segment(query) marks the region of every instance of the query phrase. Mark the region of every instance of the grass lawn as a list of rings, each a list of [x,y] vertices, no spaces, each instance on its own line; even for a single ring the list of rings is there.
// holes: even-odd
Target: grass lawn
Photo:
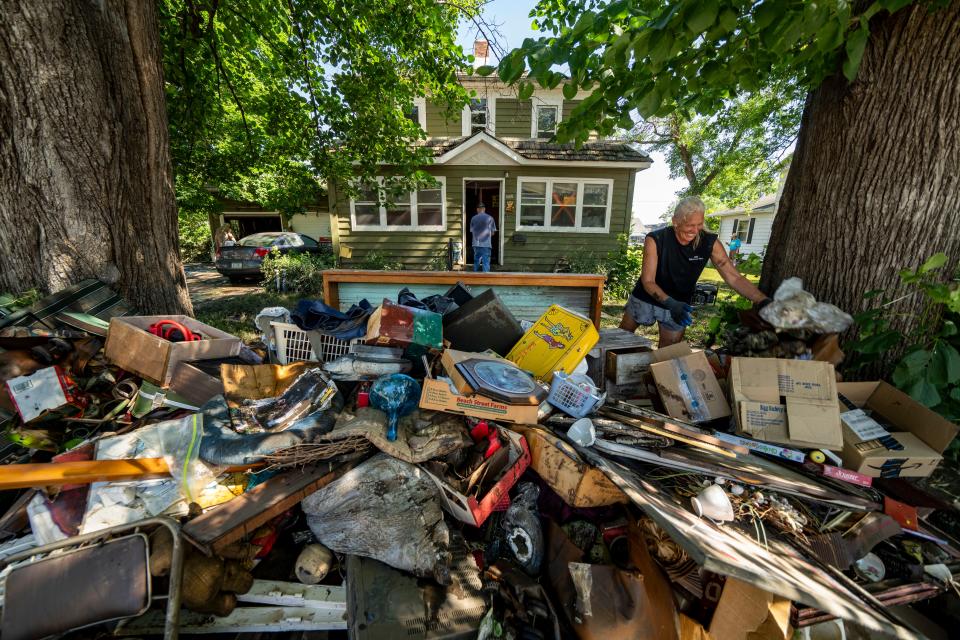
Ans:
[[[198,320],[239,337],[246,343],[256,340],[259,336],[254,324],[255,317],[263,308],[278,306],[292,310],[303,296],[296,294],[252,293],[252,294],[230,297],[195,304],[194,311]]]
[[[686,331],[685,338],[692,344],[702,346],[707,337],[707,326],[710,319],[719,312],[716,303],[695,309],[693,316],[695,321]],[[617,300],[608,298],[604,300],[601,327],[618,327],[622,317],[625,300]],[[732,300],[738,295],[723,281],[715,268],[707,267],[701,276],[700,281],[718,284],[718,302]],[[658,338],[657,324],[648,327],[640,326],[636,332],[655,342]],[[759,277],[747,275],[747,279],[754,283],[758,281]]]

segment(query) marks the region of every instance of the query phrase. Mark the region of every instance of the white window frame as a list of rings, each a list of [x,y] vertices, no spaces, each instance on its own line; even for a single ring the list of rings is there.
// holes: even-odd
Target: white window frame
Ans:
[[[446,231],[447,223],[447,201],[446,180],[444,176],[432,176],[439,184],[440,191],[441,225],[420,225],[417,198],[417,191],[410,192],[411,225],[390,225],[386,224],[387,216],[387,207],[385,206],[384,177],[378,175],[376,179],[380,204],[379,209],[380,225],[362,225],[357,223],[355,203],[355,198],[350,198],[350,207],[351,227],[352,231]]]
[[[517,178],[516,217],[516,230],[531,232],[553,232],[592,233],[605,234],[609,233],[612,214],[612,204],[614,180],[606,178],[579,178],[523,176]],[[574,226],[550,226],[553,204],[552,200],[553,186],[556,182],[567,183],[575,183],[577,187],[577,201]],[[523,183],[546,183],[546,190],[544,218],[544,226],[525,226],[521,224],[522,204],[522,189]],[[600,184],[607,185],[607,196],[605,222],[604,227],[583,227],[582,223],[584,184]]]
[[[535,95],[532,97],[532,112],[531,131],[530,138],[536,140],[538,139],[538,124],[537,111],[541,106],[557,108],[557,127],[563,119],[563,104],[564,100],[562,94],[553,95],[549,94]]]
[[[750,218],[749,217],[741,219],[734,217],[731,235],[736,234],[743,244],[747,244],[749,235]],[[725,240],[725,242],[729,242],[729,240]]]
[[[413,106],[417,108],[418,122],[422,130],[425,132],[427,131],[426,110],[426,97],[415,97],[413,100]]]
[[[557,130],[559,126],[562,108],[555,105],[543,104],[545,105],[534,105],[534,111],[533,138],[539,140],[548,140],[556,135]],[[545,109],[550,109],[555,110],[556,113],[555,126],[551,134],[547,136],[542,136],[538,126],[539,120],[539,111]]]
[[[495,136],[496,128],[496,107],[497,99],[495,95],[488,93],[484,96],[477,95],[475,99],[487,99],[487,119],[485,131],[489,134]],[[469,102],[462,108],[461,129],[462,136],[467,137],[473,135],[471,106]]]

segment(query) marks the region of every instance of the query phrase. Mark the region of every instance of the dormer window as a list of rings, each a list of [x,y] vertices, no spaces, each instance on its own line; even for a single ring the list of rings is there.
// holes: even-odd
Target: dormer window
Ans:
[[[488,101],[485,99],[475,99],[471,100],[470,108],[471,126],[471,135],[479,131],[485,131],[488,127]]]
[[[537,132],[536,137],[539,139],[548,139],[553,138],[556,134],[559,117],[559,108],[554,105],[538,105],[536,108],[536,116]]]

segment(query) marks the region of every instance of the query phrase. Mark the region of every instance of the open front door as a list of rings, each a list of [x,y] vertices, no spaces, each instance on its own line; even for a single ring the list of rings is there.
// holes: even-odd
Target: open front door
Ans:
[[[470,230],[470,222],[476,213],[478,204],[482,202],[485,206],[487,213],[495,218],[497,225],[497,231],[492,238],[491,269],[496,265],[502,264],[500,239],[503,225],[502,198],[503,180],[479,180],[467,179],[464,183],[464,249],[465,269],[473,270],[474,255]]]

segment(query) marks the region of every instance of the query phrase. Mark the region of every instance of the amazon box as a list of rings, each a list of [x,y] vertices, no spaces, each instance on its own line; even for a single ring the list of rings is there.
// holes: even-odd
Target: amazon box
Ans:
[[[825,362],[767,358],[733,358],[729,376],[730,394],[738,431],[750,437],[800,448],[822,448],[839,451],[843,446],[837,397],[836,375],[832,364]]]
[[[705,422],[730,415],[730,409],[720,385],[703,351],[693,352],[687,343],[683,342],[664,348],[655,350],[651,354],[653,361],[650,368],[658,393],[669,416],[693,422]]]
[[[520,424],[536,424],[538,420],[539,407],[535,405],[509,405],[478,395],[463,395],[446,380],[426,378],[423,382],[422,394],[419,404],[420,408],[457,414],[496,421]]]
[[[845,467],[872,477],[925,477],[930,475],[942,460],[942,455],[960,429],[955,425],[930,409],[916,402],[902,391],[883,381],[838,383],[837,390],[858,409],[852,410],[845,406],[840,406],[843,438],[842,459]]]

